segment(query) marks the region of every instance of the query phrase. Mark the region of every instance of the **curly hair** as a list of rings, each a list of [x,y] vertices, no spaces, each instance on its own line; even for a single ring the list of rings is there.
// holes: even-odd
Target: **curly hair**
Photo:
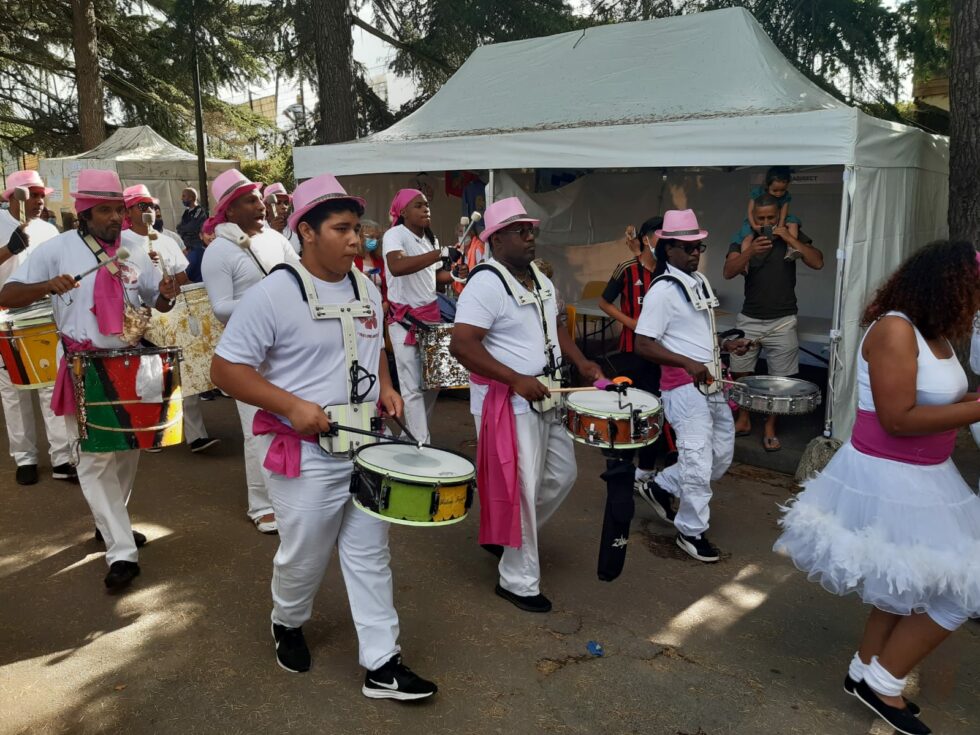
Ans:
[[[911,255],[877,291],[863,313],[861,326],[868,326],[889,311],[899,311],[906,314],[925,339],[947,338],[954,340],[968,337],[972,328],[974,315],[980,307],[980,277],[978,273],[977,252],[971,242],[940,240],[929,243]]]

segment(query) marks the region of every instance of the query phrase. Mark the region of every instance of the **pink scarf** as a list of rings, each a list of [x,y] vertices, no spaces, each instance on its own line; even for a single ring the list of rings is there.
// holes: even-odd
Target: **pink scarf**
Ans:
[[[59,364],[51,401],[51,409],[56,416],[75,415],[76,409],[74,390],[68,367],[67,360],[70,354],[93,349],[93,343],[89,340],[77,341],[62,333],[61,338],[63,344],[64,352]]]
[[[108,267],[103,267],[96,271],[93,298],[94,304],[91,310],[96,317],[100,334],[107,335],[120,335],[123,329],[124,293],[120,278],[110,273]],[[113,257],[121,244],[118,239],[111,245],[97,239],[97,241],[109,257]]]
[[[441,314],[437,300],[422,306],[413,308],[406,305],[389,302],[389,310],[386,316],[386,324],[401,323],[409,315],[422,322],[437,324],[441,322]],[[409,327],[404,341],[404,345],[417,345],[416,335],[419,327],[410,321],[411,326]]]
[[[424,196],[422,191],[415,189],[401,189],[396,194],[392,201],[389,211],[389,215],[392,226],[401,215],[405,207],[415,198],[419,196]]]
[[[494,544],[517,548],[522,546],[520,502],[520,482],[515,418],[511,401],[512,389],[505,384],[471,373],[470,380],[477,385],[488,385],[489,389],[483,403],[477,453],[477,481],[481,507],[479,537],[479,544]]]
[[[301,473],[301,441],[316,442],[317,438],[311,435],[300,434],[292,427],[284,423],[272,413],[262,409],[254,415],[252,430],[254,435],[259,436],[271,433],[275,435],[263,461],[263,466],[272,473],[282,475],[288,478],[298,478]]]

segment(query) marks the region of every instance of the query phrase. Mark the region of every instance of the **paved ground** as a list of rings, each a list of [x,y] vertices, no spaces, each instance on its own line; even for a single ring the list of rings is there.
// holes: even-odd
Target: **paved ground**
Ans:
[[[245,518],[237,420],[230,400],[204,404],[209,427],[225,441],[204,457],[181,448],[143,457],[131,509],[137,527],[151,538],[141,557],[143,573],[128,595],[109,597],[101,585],[106,566],[92,535],[92,521],[77,487],[47,480],[32,488],[17,487],[9,458],[0,459],[0,493],[7,521],[0,542],[0,732],[7,733],[507,733],[648,733],[670,735],[885,733],[839,686],[866,613],[856,600],[831,597],[769,550],[777,534],[777,505],[793,493],[789,478],[740,465],[717,486],[712,537],[727,554],[721,563],[709,567],[679,556],[668,529],[638,507],[625,574],[612,584],[596,580],[595,565],[604,494],[595,480],[603,462],[597,451],[578,446],[579,480],[572,495],[543,533],[544,589],[555,602],[555,613],[538,616],[522,613],[493,595],[494,563],[476,544],[477,517],[447,529],[393,529],[392,538],[396,590],[406,661],[441,685],[437,699],[414,707],[363,699],[353,631],[337,566],[330,569],[307,632],[315,664],[309,675],[290,675],[276,667],[269,631],[269,577],[277,538],[260,536]],[[969,623],[918,672],[916,697],[935,733],[964,735],[980,732],[980,624]],[[464,402],[442,399],[434,432],[437,443],[471,452],[472,426]],[[976,482],[976,448],[970,451],[966,474]],[[588,641],[601,642],[605,656],[589,656]]]

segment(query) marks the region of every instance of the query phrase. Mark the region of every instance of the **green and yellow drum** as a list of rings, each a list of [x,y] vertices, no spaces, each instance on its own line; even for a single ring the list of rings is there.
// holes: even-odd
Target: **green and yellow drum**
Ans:
[[[351,489],[354,504],[364,512],[389,522],[414,526],[439,526],[457,523],[465,518],[472,502],[475,485],[475,466],[468,458],[458,453],[426,446],[420,447],[397,443],[383,443],[363,446],[355,453]]]
[[[68,357],[73,383],[81,450],[87,452],[108,452],[165,447],[180,444],[182,440],[182,403],[179,364],[180,349],[175,348],[153,349],[126,349],[74,352]]]

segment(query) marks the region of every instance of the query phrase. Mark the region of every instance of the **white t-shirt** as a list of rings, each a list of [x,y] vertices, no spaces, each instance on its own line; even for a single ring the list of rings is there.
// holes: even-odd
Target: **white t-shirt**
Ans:
[[[42,244],[10,277],[9,281],[30,284],[42,282],[63,274],[71,276],[78,275],[96,265],[98,261],[76,230],[70,230]],[[51,296],[56,325],[63,334],[77,341],[91,340],[95,348],[100,349],[131,347],[117,336],[100,334],[95,316],[92,310],[94,303],[94,287],[97,273],[90,273],[79,282],[79,287],[62,296]],[[146,254],[140,251],[131,251],[130,258],[119,266],[125,299],[135,306],[143,302],[151,307],[158,299],[160,277]]]
[[[297,233],[286,226],[281,234],[285,237],[298,255],[301,253],[301,242]]]
[[[167,272],[171,275],[175,275],[186,270],[189,264],[179,244],[166,234],[157,233],[157,237],[152,243],[152,247],[160,256],[161,262],[166,265]],[[122,232],[122,245],[131,251],[138,250],[144,253],[149,257],[149,251],[151,247],[150,241],[148,236],[138,234],[134,230],[130,229]],[[159,274],[163,276],[163,270],[160,263],[154,263]]]
[[[547,365],[546,346],[540,311],[537,303],[519,306],[514,298],[508,295],[500,278],[492,272],[479,272],[470,278],[457,303],[455,322],[470,325],[488,330],[483,340],[483,345],[494,359],[520,374],[534,376],[542,375]],[[560,357],[560,349],[557,343],[557,317],[556,298],[543,302],[550,333],[555,341],[553,353],[557,361]],[[488,387],[471,383],[471,413],[480,416]],[[516,415],[531,410],[528,401],[516,395],[511,400]],[[554,292],[554,284],[543,275],[542,287],[549,288]]]
[[[426,305],[436,300],[436,273],[441,267],[441,261],[415,273],[403,276],[396,276],[392,274],[388,258],[392,252],[401,251],[407,256],[414,256],[430,253],[439,247],[438,240],[434,245],[426,236],[418,237],[402,224],[388,230],[384,235],[382,249],[386,265],[385,271],[388,287],[388,298],[390,302],[405,305],[414,308]]]
[[[290,243],[276,231],[267,227],[250,238],[252,255],[246,249],[223,237],[216,238],[205,250],[202,262],[202,277],[214,312],[219,321],[226,324],[237,304],[249,288],[259,282],[264,276],[252,256],[258,259],[267,273],[280,263],[287,262],[300,263]]]
[[[341,322],[337,319],[314,320],[302,298],[297,280],[288,271],[279,271],[264,279],[243,297],[227,325],[215,353],[228,361],[256,368],[270,383],[303,399],[323,405],[346,404],[349,399]],[[374,284],[366,284],[374,315],[356,320],[358,364],[373,375],[377,375],[381,351],[383,345],[381,296]],[[324,304],[342,304],[354,301],[354,290],[348,277],[335,284],[314,278],[318,299]],[[375,402],[380,394],[379,386],[376,382],[364,401]],[[369,383],[365,380],[359,387],[365,391]]]
[[[661,281],[654,284],[644,301],[635,332],[658,341],[668,350],[701,363],[711,362],[714,357],[713,347],[715,338],[711,330],[708,311],[697,311],[687,300],[685,294],[678,285],[669,281]],[[699,283],[690,275],[672,266],[667,266],[667,273],[676,277],[695,288]]]
[[[60,234],[56,227],[38,218],[34,218],[27,223],[26,232],[30,241],[27,249],[9,259],[0,265],[0,288],[10,276],[28,257],[40,244]],[[5,246],[9,240],[12,233],[20,224],[18,220],[12,216],[8,210],[0,210],[0,247]]]

